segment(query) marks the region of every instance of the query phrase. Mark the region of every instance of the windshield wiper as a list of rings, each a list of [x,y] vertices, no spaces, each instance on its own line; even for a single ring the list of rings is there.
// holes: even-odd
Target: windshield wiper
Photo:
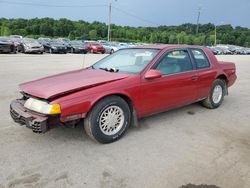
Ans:
[[[100,67],[99,69],[104,70],[108,72],[119,72],[119,69],[113,68],[104,68]]]

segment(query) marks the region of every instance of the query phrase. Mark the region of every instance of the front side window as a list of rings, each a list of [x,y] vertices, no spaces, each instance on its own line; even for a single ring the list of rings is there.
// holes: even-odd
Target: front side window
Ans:
[[[134,49],[130,48],[132,49],[126,49],[120,50],[112,54],[101,60],[92,66],[94,69],[111,70],[111,69],[116,70],[113,72],[119,72],[130,73],[134,74],[139,73],[149,64],[158,53],[161,50],[153,49]]]
[[[206,56],[202,50],[200,49],[193,49],[191,50],[194,57],[196,63],[197,69],[201,69],[210,67],[210,64]]]
[[[175,51],[167,52],[167,54],[161,60],[159,64],[157,65],[156,69],[161,71],[162,74],[167,75],[193,70],[193,68],[191,60],[187,51],[185,50],[173,50]]]

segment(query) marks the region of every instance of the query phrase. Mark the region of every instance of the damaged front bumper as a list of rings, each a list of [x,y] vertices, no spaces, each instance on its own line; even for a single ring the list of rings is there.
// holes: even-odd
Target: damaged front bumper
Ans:
[[[24,106],[24,100],[15,100],[11,102],[10,107],[10,114],[13,120],[17,123],[21,125],[26,125],[26,127],[30,128],[35,133],[44,133],[46,132],[60,123],[57,118],[44,115],[29,111]]]

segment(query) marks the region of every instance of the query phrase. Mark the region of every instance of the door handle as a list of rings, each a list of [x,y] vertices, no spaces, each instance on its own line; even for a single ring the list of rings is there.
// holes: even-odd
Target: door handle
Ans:
[[[200,77],[196,76],[192,76],[191,78],[192,80],[196,80]]]

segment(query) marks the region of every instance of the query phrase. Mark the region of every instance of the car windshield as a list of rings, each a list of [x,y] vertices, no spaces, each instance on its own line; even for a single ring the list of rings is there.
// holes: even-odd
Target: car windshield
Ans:
[[[100,69],[113,72],[119,72],[135,74],[140,73],[152,60],[158,53],[160,51],[157,49],[123,49],[125,50],[120,50],[113,54],[108,56],[105,58],[97,62],[97,63],[92,66],[92,68],[96,69]]]
[[[23,39],[23,43],[39,43],[34,39]]]
[[[101,45],[106,46],[112,46],[108,43],[101,43]]]
[[[61,42],[57,41],[51,41],[51,44],[54,45],[63,45]]]
[[[65,42],[70,42],[70,40],[69,39],[65,39],[63,38],[58,40]]]
[[[91,43],[93,46],[100,46],[102,44],[95,42]]]
[[[10,38],[6,37],[0,37],[0,41],[5,42],[11,42]]]
[[[44,38],[45,39],[41,38],[37,40],[40,40],[38,41],[46,42],[50,42],[52,40],[48,39]]]
[[[80,41],[71,41],[71,44],[74,45],[82,45],[84,44]]]

